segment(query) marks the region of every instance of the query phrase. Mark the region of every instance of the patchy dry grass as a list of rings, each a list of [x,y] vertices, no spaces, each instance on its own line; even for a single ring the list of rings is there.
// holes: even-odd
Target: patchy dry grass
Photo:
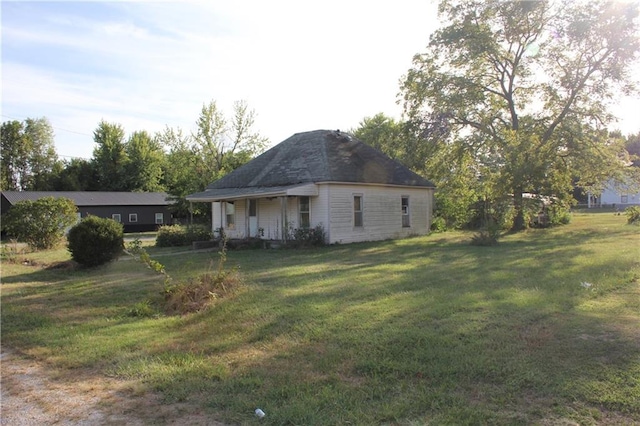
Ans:
[[[133,317],[128,314],[136,303],[161,304],[162,281],[135,262],[118,262],[95,271],[58,271],[16,264],[3,265],[2,304],[3,343],[65,371],[84,371],[133,383],[132,395],[159,394],[162,404],[192,404],[211,418],[234,424],[507,424],[640,424],[640,230],[614,214],[576,214],[569,226],[506,236],[496,247],[472,247],[469,233],[445,233],[428,237],[294,251],[266,250],[229,252],[229,265],[240,267],[246,289],[231,300],[222,300],[207,311],[176,317]],[[187,280],[206,271],[216,253],[191,253],[158,256],[171,276]],[[252,415],[258,406],[268,414],[260,421]]]

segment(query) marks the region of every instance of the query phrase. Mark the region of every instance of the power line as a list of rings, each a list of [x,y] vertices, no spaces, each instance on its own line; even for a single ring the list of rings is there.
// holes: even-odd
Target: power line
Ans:
[[[93,135],[91,135],[84,133],[59,127],[57,126],[51,125],[52,128],[58,130],[65,131],[67,132],[85,136],[93,137]],[[26,119],[27,118],[24,118],[20,119],[15,117],[9,116],[5,114],[0,114],[3,116],[1,117],[9,118],[9,119],[22,121]]]
[[[56,154],[58,158],[59,157],[74,159],[91,160],[91,158],[89,158],[78,156],[68,155]],[[71,130],[66,129],[51,125],[51,127],[55,129],[64,131],[81,135],[86,136],[92,136],[85,133],[83,133]],[[13,120],[22,121],[26,119],[26,118],[21,119],[11,116],[4,114],[0,114],[3,117],[8,118]]]

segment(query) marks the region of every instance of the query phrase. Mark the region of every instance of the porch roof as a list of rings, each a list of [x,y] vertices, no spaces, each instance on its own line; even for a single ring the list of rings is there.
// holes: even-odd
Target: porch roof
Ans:
[[[316,184],[302,184],[283,186],[261,187],[229,188],[223,188],[215,189],[211,188],[199,193],[191,194],[185,198],[189,201],[200,202],[230,201],[251,198],[261,198],[285,196],[318,196],[318,188]]]

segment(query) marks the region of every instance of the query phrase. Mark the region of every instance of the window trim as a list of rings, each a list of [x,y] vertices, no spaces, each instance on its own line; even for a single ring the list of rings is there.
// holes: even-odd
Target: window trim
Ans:
[[[122,218],[120,213],[112,213],[111,218],[113,220],[119,223],[122,223]]]
[[[364,199],[363,194],[353,193],[353,205],[352,203],[353,210],[353,227],[359,229],[364,227]],[[359,210],[356,210],[356,202],[357,198],[359,201]]]
[[[621,198],[621,204],[627,204],[628,202],[628,194],[622,194],[620,198]]]
[[[129,222],[132,223],[137,223],[138,221],[138,217],[137,213],[129,213]]]
[[[411,217],[410,200],[410,196],[406,195],[401,195],[401,208],[402,228],[411,228]],[[406,199],[406,206],[405,202]],[[406,222],[405,220],[406,217]]]
[[[154,221],[156,225],[160,225],[164,224],[164,213],[160,212],[159,213],[155,213]],[[160,217],[160,221],[158,220]]]
[[[298,196],[298,224],[300,228],[310,228],[311,224],[311,196]],[[306,199],[306,204],[307,210],[302,210],[303,203],[303,199]],[[306,224],[305,224],[302,216],[306,214],[307,218],[306,219]]]
[[[235,208],[235,204],[232,202],[225,202],[225,228],[233,230],[236,226],[235,219],[236,212]],[[232,206],[231,210],[228,206]],[[233,211],[231,212],[233,213],[229,213],[229,210]],[[229,218],[231,218],[231,221],[229,221]]]

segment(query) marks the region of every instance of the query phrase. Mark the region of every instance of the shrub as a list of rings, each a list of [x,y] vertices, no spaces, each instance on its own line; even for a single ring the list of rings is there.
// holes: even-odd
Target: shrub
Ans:
[[[177,225],[168,225],[160,227],[156,239],[156,246],[161,247],[186,246],[195,241],[205,241],[213,239],[213,235],[211,231],[208,227],[201,225],[191,225],[187,226]]]
[[[471,245],[480,246],[492,246],[498,244],[498,239],[488,230],[480,230],[473,236],[471,241]]]
[[[431,231],[438,233],[441,232],[445,232],[447,228],[446,224],[446,220],[442,217],[435,217],[432,222],[431,227],[430,226]]]
[[[640,207],[638,206],[630,206],[625,209],[625,214],[627,217],[627,223],[630,224],[640,225]]]
[[[83,266],[92,267],[104,264],[116,258],[122,251],[124,246],[123,237],[123,225],[110,219],[93,216],[88,216],[75,226],[71,228],[67,237],[68,241],[68,249],[75,261]]]
[[[570,224],[571,219],[570,209],[561,204],[557,203],[553,203],[548,207],[547,212],[550,226],[554,226]]]
[[[7,234],[22,242],[26,242],[32,250],[50,249],[62,241],[66,229],[77,221],[76,208],[72,200],[65,198],[44,197],[35,201],[28,200],[17,202],[2,218],[2,225]]]
[[[325,245],[326,237],[323,225],[318,225],[313,228],[297,228],[292,231],[291,234],[290,246],[295,247],[303,247],[316,246],[316,247]]]
[[[478,246],[492,246],[498,244],[498,240],[501,235],[501,226],[490,221],[489,221],[488,225],[480,230],[472,237],[471,244]]]

